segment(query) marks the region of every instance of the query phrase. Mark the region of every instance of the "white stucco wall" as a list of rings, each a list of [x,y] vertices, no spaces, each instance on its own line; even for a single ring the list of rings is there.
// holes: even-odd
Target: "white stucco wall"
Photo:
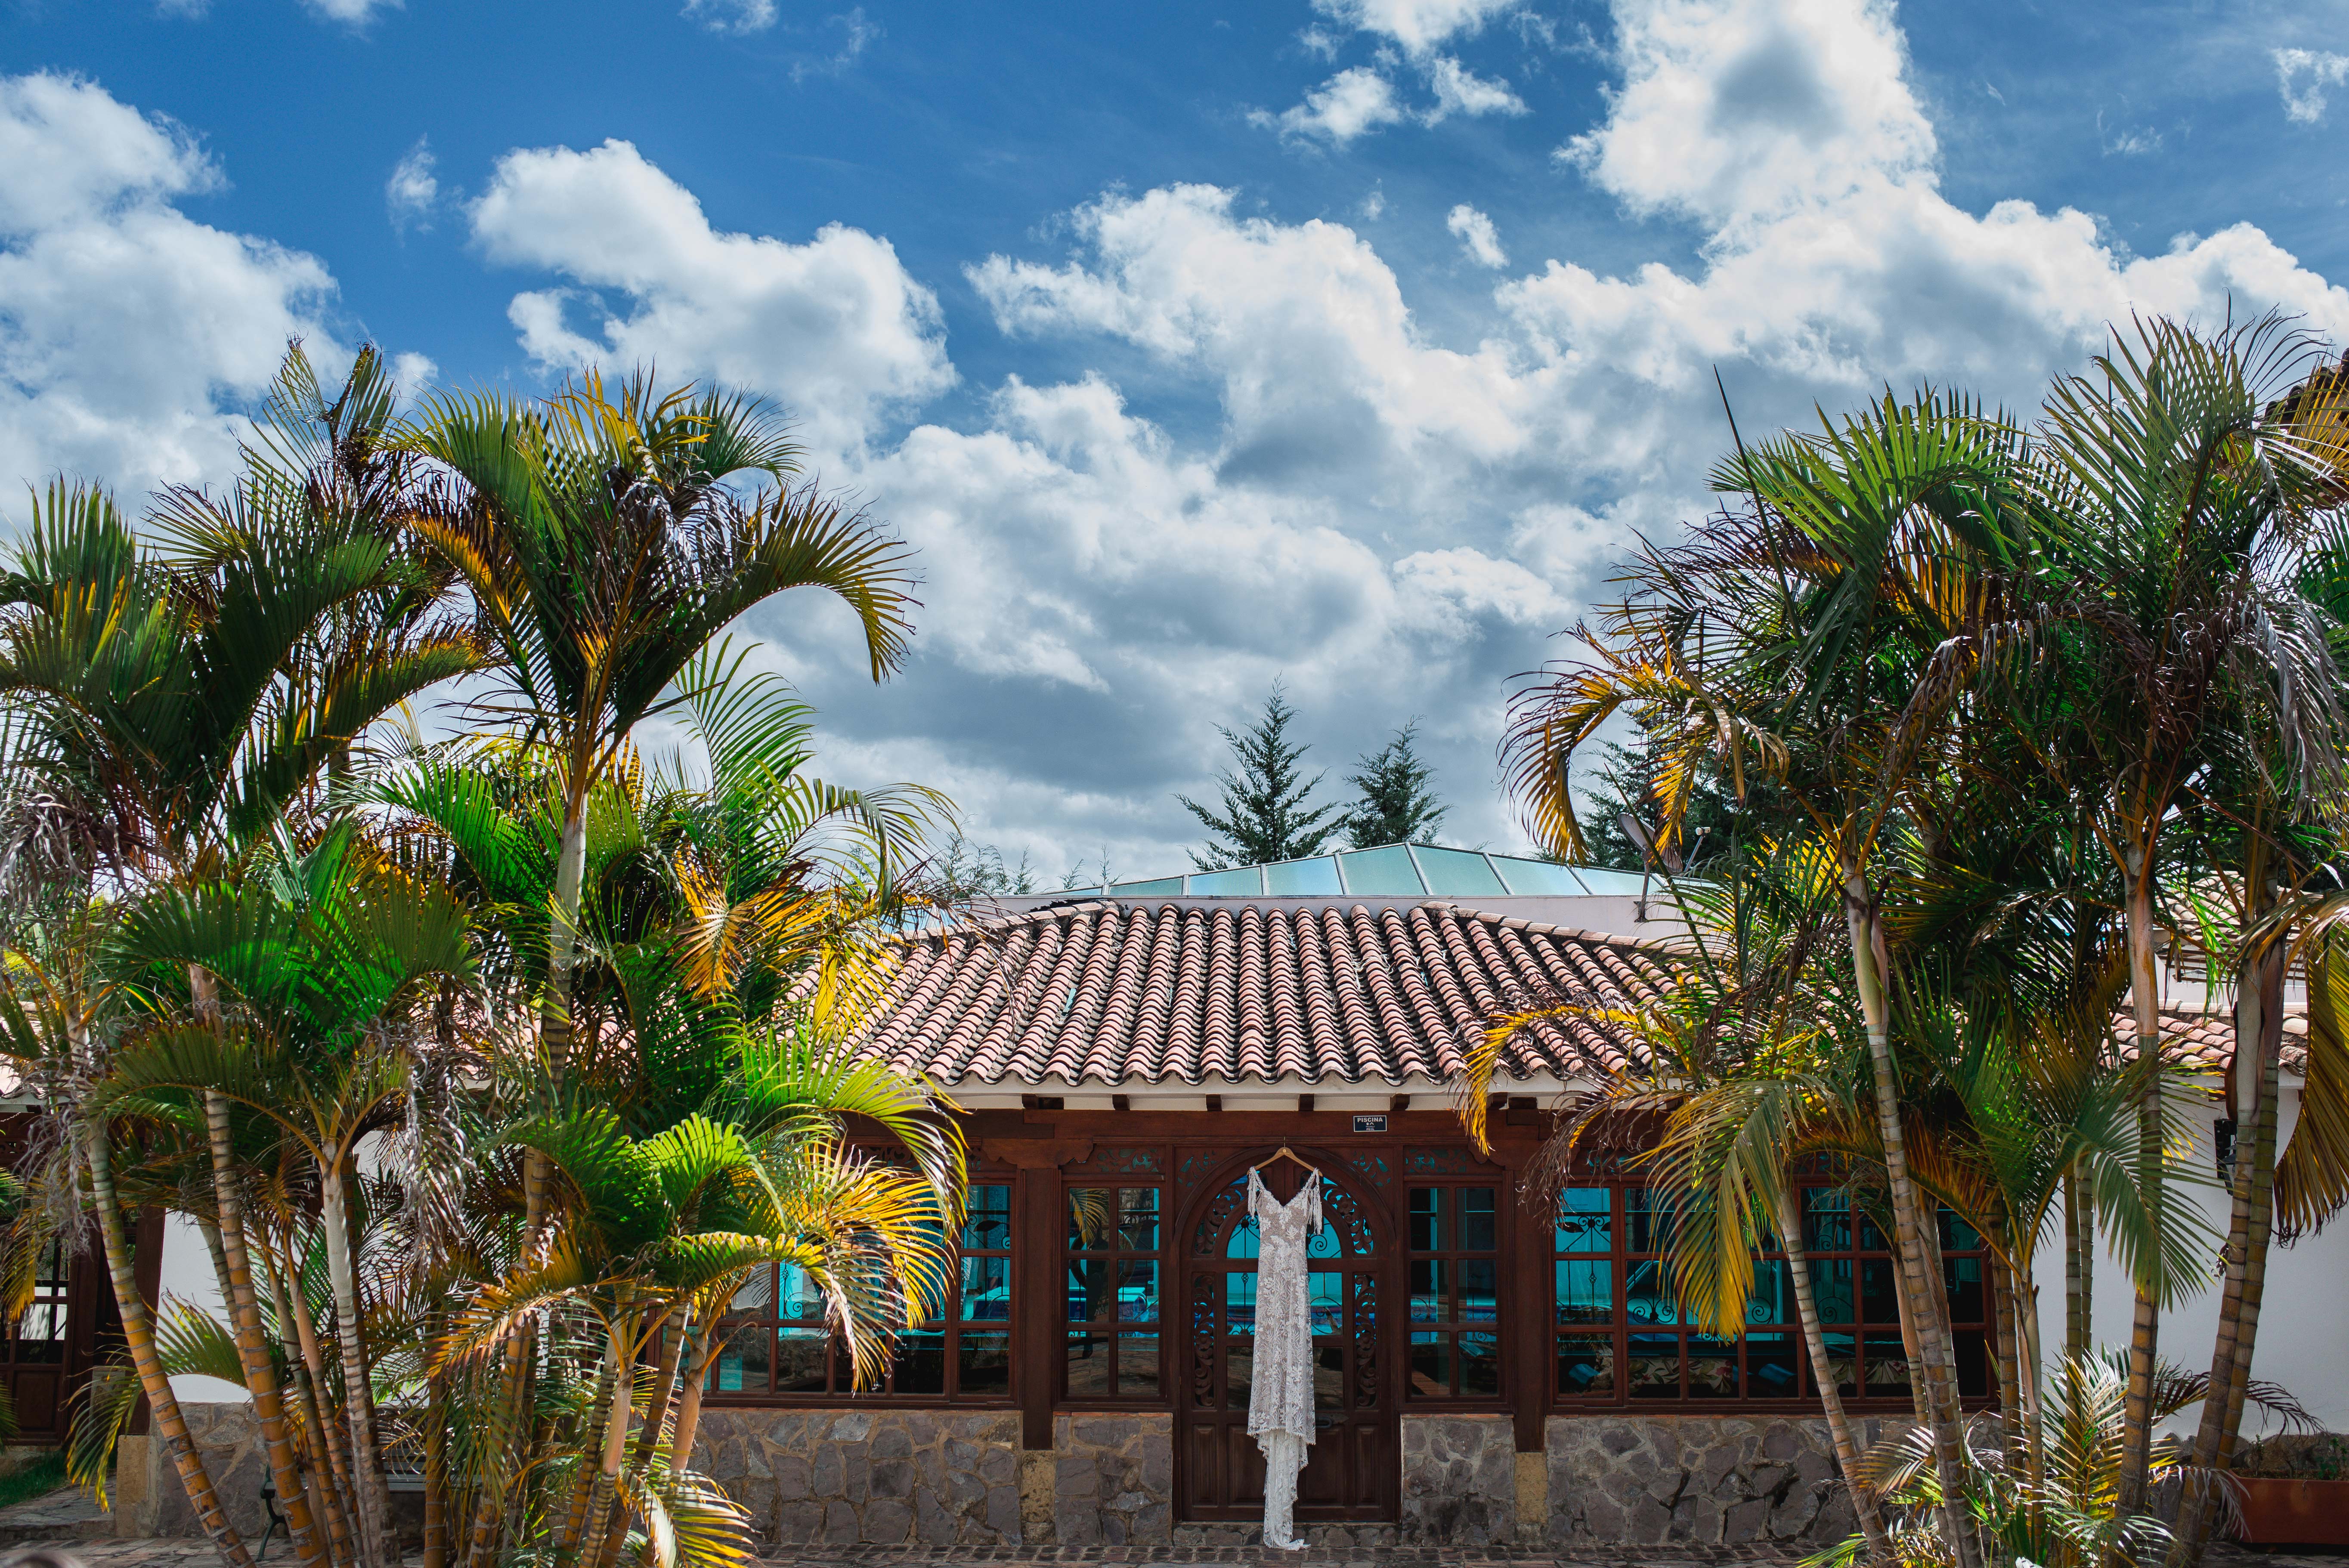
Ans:
[[[207,1245],[200,1229],[187,1217],[175,1213],[167,1215],[159,1299],[167,1303],[176,1296],[225,1323],[227,1315]],[[250,1395],[242,1385],[209,1377],[182,1375],[172,1377],[173,1395],[185,1403],[249,1402]]]

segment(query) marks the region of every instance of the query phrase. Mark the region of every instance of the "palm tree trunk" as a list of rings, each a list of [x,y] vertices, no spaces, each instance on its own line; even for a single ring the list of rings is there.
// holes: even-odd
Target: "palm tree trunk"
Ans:
[[[2134,1068],[2140,1076],[2138,1163],[2154,1234],[2159,1234],[2164,1223],[2162,1113],[2158,975],[2154,957],[2153,858],[2141,848],[2132,851],[2127,912],[2127,929],[2136,1045]],[[2154,1421],[2153,1398],[2158,1346],[2160,1250],[2153,1246],[2139,1262],[2125,1401],[2122,1458],[2116,1490],[2116,1518],[2126,1519],[2145,1510]]]
[[[1995,1236],[1987,1256],[1985,1288],[1989,1295],[1988,1308],[1999,1387],[2001,1432],[2010,1466],[2019,1454],[2023,1444],[2023,1399],[2019,1346],[2011,1311],[2015,1288],[2002,1252],[2003,1236]]]
[[[137,1284],[130,1245],[119,1208],[104,1127],[84,1128],[85,1151],[106,1259],[128,1348],[149,1402],[152,1432],[170,1455],[197,1517],[222,1559],[232,1568],[252,1568],[252,1557],[227,1516],[200,1452],[190,1433],[154,1346],[151,1317]]]
[[[599,1474],[584,1457],[588,1449],[601,1450],[605,1416],[621,1377],[609,1335],[599,1369],[595,1393],[587,1407],[591,1414],[588,1429],[579,1445],[584,1455],[575,1474],[563,1516],[564,1522],[554,1547],[558,1564],[572,1564],[587,1526]]]
[[[2248,1101],[2249,1116],[2239,1121],[2222,1299],[2209,1377],[2190,1460],[2197,1470],[2181,1489],[2171,1568],[2190,1568],[2200,1563],[2212,1529],[2218,1499],[2208,1472],[2231,1470],[2252,1362],[2271,1229],[2275,1146],[2277,1135],[2285,954],[2279,943],[2239,971],[2236,1016],[2238,1103]]]
[[[724,1341],[714,1306],[695,1331],[691,1346],[685,1357],[685,1373],[677,1419],[670,1444],[670,1460],[672,1474],[688,1470],[696,1439],[709,1367]]]
[[[230,1107],[226,1097],[209,1088],[204,1096],[218,1222],[218,1238],[230,1296],[228,1304],[245,1382],[251,1396],[274,1489],[300,1563],[315,1564],[323,1555],[292,1430],[287,1421],[253,1281],[243,1224],[239,1178],[233,1142]]]
[[[305,1437],[312,1455],[312,1470],[318,1482],[316,1490],[326,1525],[329,1558],[339,1568],[347,1568],[356,1559],[348,1515],[342,1500],[349,1483],[340,1450],[329,1439],[334,1426],[320,1402],[315,1346],[296,1315],[289,1296],[294,1289],[289,1272],[279,1267],[273,1250],[264,1242],[262,1254],[268,1269],[279,1321],[278,1333],[293,1370],[294,1394]]]
[[[425,1376],[427,1395],[424,1433],[423,1492],[423,1568],[447,1568],[448,1550],[447,1501],[447,1425],[449,1417],[445,1379],[428,1367]],[[438,1312],[427,1318],[425,1348],[428,1359],[442,1331]]]
[[[2065,1296],[2064,1357],[2067,1364],[2079,1362],[2092,1348],[2092,1303],[2095,1212],[2084,1168],[2085,1157],[2064,1175]]]
[[[349,1434],[365,1568],[394,1568],[398,1558],[390,1552],[388,1493],[377,1445],[373,1407],[351,1247],[343,1151],[329,1150],[321,1162],[322,1227],[334,1299],[345,1392],[345,1413]]]
[[[1803,1244],[1802,1218],[1794,1184],[1782,1180],[1777,1202],[1777,1224],[1792,1276],[1800,1324],[1838,1465],[1853,1501],[1856,1518],[1872,1560],[1889,1563],[1893,1556],[1873,1490],[1862,1483],[1858,1465],[1861,1450],[1843,1406],[1839,1387],[1831,1369]]]
[[[615,1314],[610,1332],[615,1378],[604,1426],[598,1471],[595,1480],[585,1538],[587,1568],[603,1568],[608,1532],[616,1511],[623,1529],[626,1512],[616,1508],[618,1483],[627,1448],[633,1406],[634,1369],[636,1348],[632,1332],[633,1317],[628,1305],[629,1293],[625,1293],[620,1309]]]
[[[1925,1240],[1920,1228],[1920,1202],[1909,1172],[1898,1079],[1889,1045],[1889,997],[1878,958],[1882,946],[1876,901],[1865,873],[1857,864],[1845,864],[1845,902],[1857,986],[1863,1006],[1879,1130],[1897,1231],[1895,1240],[1918,1332],[1937,1474],[1942,1490],[1944,1530],[1956,1568],[1981,1568],[1980,1544],[1967,1514],[1961,1417],[1947,1344],[1945,1315],[1937,1322],[1930,1305],[1940,1295],[1925,1274]]]
[[[336,1497],[336,1512],[343,1521],[344,1550],[356,1561],[359,1544],[352,1532],[358,1516],[357,1483],[347,1440],[347,1429],[335,1393],[335,1379],[327,1374],[321,1337],[300,1281],[297,1261],[289,1241],[285,1290],[280,1304],[289,1305],[305,1370],[305,1379],[319,1426],[318,1439],[323,1448]]]
[[[2021,1384],[2024,1403],[2024,1451],[2027,1475],[2036,1495],[2044,1480],[2044,1373],[2038,1315],[2038,1286],[2031,1273],[2018,1274],[2015,1317],[2022,1365]],[[2018,1255],[2029,1267],[2029,1252],[2018,1250]]]

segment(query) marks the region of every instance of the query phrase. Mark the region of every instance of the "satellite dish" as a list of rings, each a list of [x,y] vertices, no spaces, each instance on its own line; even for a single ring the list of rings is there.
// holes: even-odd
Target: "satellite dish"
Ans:
[[[1672,850],[1658,843],[1650,830],[1627,810],[1618,814],[1617,822],[1621,831],[1647,856],[1661,863],[1670,873],[1677,875],[1682,872],[1683,863],[1680,855]]]

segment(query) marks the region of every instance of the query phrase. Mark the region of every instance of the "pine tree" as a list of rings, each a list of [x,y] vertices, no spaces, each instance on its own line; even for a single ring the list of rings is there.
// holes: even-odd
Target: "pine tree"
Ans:
[[[1402,842],[1433,844],[1436,828],[1448,810],[1427,786],[1433,771],[1416,757],[1414,747],[1416,722],[1416,718],[1398,730],[1383,748],[1359,758],[1360,770],[1348,776],[1361,796],[1343,821],[1350,846],[1359,849]]]
[[[1258,722],[1242,733],[1219,726],[1238,768],[1218,770],[1222,792],[1220,813],[1178,793],[1176,799],[1216,837],[1192,856],[1197,870],[1211,871],[1302,858],[1319,852],[1340,826],[1324,820],[1339,810],[1334,804],[1307,810],[1303,802],[1325,775],[1299,781],[1299,762],[1309,747],[1289,742],[1286,732],[1296,713],[1286,702],[1281,684],[1276,682]]]

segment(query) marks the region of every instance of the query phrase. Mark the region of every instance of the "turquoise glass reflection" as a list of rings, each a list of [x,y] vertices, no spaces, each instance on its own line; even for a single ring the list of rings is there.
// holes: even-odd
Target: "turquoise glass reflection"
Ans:
[[[1607,1253],[1612,1249],[1611,1190],[1605,1187],[1566,1188],[1561,1193],[1556,1225],[1556,1250],[1559,1253]]]

